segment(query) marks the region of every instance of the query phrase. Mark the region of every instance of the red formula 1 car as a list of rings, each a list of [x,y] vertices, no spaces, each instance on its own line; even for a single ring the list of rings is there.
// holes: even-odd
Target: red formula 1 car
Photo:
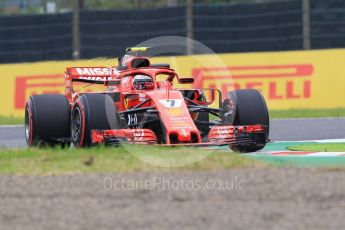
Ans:
[[[241,152],[250,152],[262,149],[268,141],[269,129],[269,117],[264,97],[256,90],[236,90],[223,95],[216,89],[178,89],[173,86],[176,81],[180,84],[193,84],[193,78],[180,78],[176,72],[167,64],[151,64],[149,58],[142,56],[142,52],[148,48],[127,48],[127,54],[119,60],[118,67],[79,67],[67,68],[65,73],[66,95],[48,94],[31,96],[26,104],[25,117],[25,129],[26,139],[29,146],[47,145],[52,146],[58,145],[69,146],[71,142],[77,147],[92,146],[100,143],[116,145],[120,143],[205,146],[220,145],[228,145],[231,149]],[[75,85],[81,83],[90,85],[99,84],[105,89],[95,92],[76,92]],[[213,120],[208,117],[217,118]]]

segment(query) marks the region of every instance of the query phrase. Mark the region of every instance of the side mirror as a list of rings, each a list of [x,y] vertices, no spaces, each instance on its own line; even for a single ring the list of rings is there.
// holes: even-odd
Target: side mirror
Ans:
[[[178,81],[179,84],[190,84],[194,83],[194,78],[179,78]]]

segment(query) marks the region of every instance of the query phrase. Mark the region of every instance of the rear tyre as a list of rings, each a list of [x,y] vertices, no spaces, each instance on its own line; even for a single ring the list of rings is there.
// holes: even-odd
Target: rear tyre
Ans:
[[[101,130],[118,129],[119,127],[118,117],[116,111],[113,100],[109,95],[103,94],[84,94],[76,102],[72,111],[71,120],[71,135],[72,143],[77,147],[89,147],[93,145],[92,140],[92,130]]]
[[[46,94],[40,95],[31,96],[26,104],[25,113],[25,135],[27,143],[29,147],[37,147],[48,146],[53,147],[57,146],[66,147],[70,147],[70,106],[68,100],[64,95],[54,94]]]
[[[233,91],[228,94],[228,99],[224,101],[223,108],[227,107],[228,108],[232,106],[234,107],[233,121],[233,125],[262,125],[266,126],[264,134],[254,134],[255,144],[240,144],[229,147],[234,151],[239,152],[254,152],[259,150],[265,147],[267,141],[269,136],[269,116],[267,106],[264,98],[258,90],[252,89],[244,89],[242,90],[237,90]]]

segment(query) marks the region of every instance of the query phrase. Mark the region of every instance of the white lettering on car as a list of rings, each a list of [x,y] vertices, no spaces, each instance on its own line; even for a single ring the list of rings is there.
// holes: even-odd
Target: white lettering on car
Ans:
[[[91,80],[102,81],[106,80],[108,78],[106,77],[90,77],[80,76],[79,79]]]
[[[111,69],[109,68],[102,68],[96,67],[98,68],[76,68],[77,73],[80,75],[85,75],[98,76],[107,75],[111,75]]]

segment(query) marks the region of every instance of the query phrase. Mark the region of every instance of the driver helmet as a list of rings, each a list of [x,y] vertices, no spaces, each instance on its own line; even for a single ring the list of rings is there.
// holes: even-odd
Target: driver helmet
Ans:
[[[154,85],[153,80],[150,76],[144,75],[135,75],[134,79],[133,80],[133,88],[136,90],[143,90],[154,89]]]

